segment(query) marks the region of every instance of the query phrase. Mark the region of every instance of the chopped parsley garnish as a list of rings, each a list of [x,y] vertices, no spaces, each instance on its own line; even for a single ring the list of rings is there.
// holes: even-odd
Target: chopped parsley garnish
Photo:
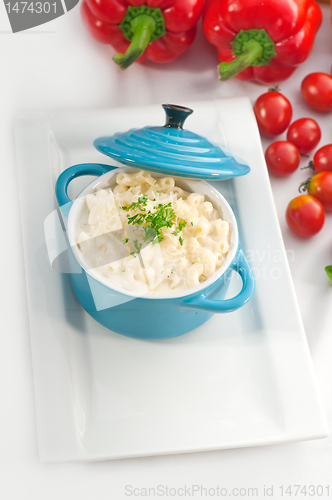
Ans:
[[[142,211],[144,211],[146,210],[144,207],[147,205],[148,197],[146,194],[138,198],[138,201],[136,202],[130,203],[132,204],[128,206],[124,206],[120,207],[124,210],[135,209]],[[143,204],[143,207],[142,206]]]
[[[192,221],[191,223],[192,227],[194,225]]]
[[[142,245],[142,244],[137,241],[139,240],[134,240],[134,247],[137,251],[139,253],[141,249]]]
[[[177,235],[178,235],[181,230],[186,226],[186,221],[182,219],[181,219],[177,227],[172,233],[172,234],[176,236]]]
[[[131,217],[130,217],[129,213],[127,216],[128,220],[128,224],[139,225],[143,225],[143,224],[145,221],[146,214],[142,213],[138,214],[137,214]]]
[[[124,244],[128,243],[129,239],[127,238],[125,238],[124,243]]]
[[[166,227],[170,228],[174,226],[177,218],[176,214],[170,202],[166,204],[159,204],[153,207],[154,212],[145,208],[147,206],[148,198],[147,194],[139,197],[137,202],[134,202],[127,206],[120,207],[125,211],[134,210],[138,212],[133,215],[127,214],[127,221],[129,225],[142,226],[144,233],[144,242],[151,240],[153,244],[162,241],[164,234],[163,228]],[[176,236],[179,234],[186,225],[186,220],[180,219],[172,234]],[[134,246],[137,252],[130,252],[135,257],[140,251],[142,246],[136,239],[134,242]],[[183,245],[183,239],[179,237],[180,244]],[[126,238],[126,243],[129,241]]]
[[[136,253],[137,255],[139,254],[142,247],[142,244],[138,242],[137,238],[135,241],[134,239],[134,247],[136,251],[137,252],[132,252],[129,254],[136,258]]]
[[[143,228],[144,232],[144,242],[146,242],[150,237],[152,240],[156,237],[156,233],[155,231],[152,227],[148,226],[144,226]]]
[[[128,224],[137,225],[143,225],[145,235],[143,240],[146,241],[150,238],[154,240],[154,239],[158,238],[159,243],[163,238],[164,234],[162,228],[165,227],[172,227],[176,218],[176,215],[172,207],[171,202],[167,204],[160,204],[153,208],[157,211],[153,212],[149,211],[144,213],[139,213],[132,216],[128,215],[127,214]]]

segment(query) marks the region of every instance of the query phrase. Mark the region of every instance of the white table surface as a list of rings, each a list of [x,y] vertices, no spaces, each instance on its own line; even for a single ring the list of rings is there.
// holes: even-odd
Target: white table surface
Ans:
[[[167,65],[152,64],[136,65],[120,74],[112,60],[112,49],[93,41],[82,26],[78,7],[54,21],[26,32],[11,34],[3,2],[0,6],[0,121],[2,186],[0,199],[2,220],[1,247],[1,305],[0,326],[1,338],[0,361],[1,424],[0,433],[0,498],[44,500],[62,499],[99,500],[129,498],[133,488],[152,488],[161,485],[159,496],[150,494],[150,498],[166,497],[166,489],[198,486],[194,498],[212,498],[222,487],[227,489],[226,499],[232,496],[264,498],[264,489],[273,486],[273,498],[308,498],[301,494],[283,495],[280,486],[297,485],[323,485],[325,494],[313,498],[328,498],[327,485],[332,497],[332,438],[275,446],[92,463],[46,464],[38,462],[30,343],[21,236],[13,131],[14,118],[20,113],[47,110],[74,110],[136,105],[156,104],[164,102],[183,104],[187,101],[246,95],[253,101],[267,88],[257,84],[237,81],[221,83],[216,76],[217,55],[214,48],[205,41],[200,28],[195,43],[188,52],[175,62]],[[307,174],[299,171],[286,179],[271,179],[273,191],[300,307],[312,356],[319,388],[329,425],[332,430],[332,319],[332,289],[323,268],[332,262],[332,214],[328,215],[325,226],[319,235],[310,240],[299,240],[290,233],[285,224],[284,213],[288,201],[297,195],[297,187]],[[304,75],[314,71],[330,72],[332,61],[332,32],[329,7],[323,6],[324,22],[316,39],[314,50],[310,57],[281,88],[293,104],[294,118],[309,116],[318,120],[323,132],[321,145],[332,142],[332,114],[316,114],[304,105],[299,88]],[[169,496],[180,498],[189,492],[169,490]],[[257,488],[257,496],[247,488]],[[263,140],[264,148],[271,141]]]

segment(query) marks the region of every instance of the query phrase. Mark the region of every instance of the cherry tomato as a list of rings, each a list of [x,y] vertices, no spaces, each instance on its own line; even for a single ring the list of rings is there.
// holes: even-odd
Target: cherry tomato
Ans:
[[[270,145],[267,149],[265,153],[265,157],[268,169],[272,173],[277,176],[284,176],[288,175],[292,173],[298,168],[301,158],[300,153],[296,146],[290,142],[284,141],[276,141]]]
[[[319,200],[323,204],[325,211],[332,211],[332,172],[320,172],[312,177],[308,182],[308,195],[312,196]]]
[[[302,96],[307,104],[313,109],[317,111],[323,112],[327,112],[332,110],[332,76],[328,74],[320,72],[316,72],[308,75],[303,81],[301,87]]]
[[[325,213],[324,208],[320,201],[313,197],[308,195],[300,195],[292,200],[288,205],[286,211],[286,221],[290,229],[298,236],[305,238],[311,237],[318,233],[323,227],[325,219]]]
[[[321,138],[321,131],[316,121],[310,118],[302,118],[293,122],[290,126],[287,132],[287,140],[295,145],[299,150],[301,154],[306,154],[317,146]]]
[[[317,172],[330,171],[332,172],[332,144],[329,144],[324,146],[317,151],[314,156],[313,161],[314,170]]]
[[[265,135],[271,137],[276,136],[285,131],[291,122],[292,114],[292,107],[288,99],[279,92],[277,91],[270,91],[260,96],[256,101],[254,105],[254,111],[260,132]]]

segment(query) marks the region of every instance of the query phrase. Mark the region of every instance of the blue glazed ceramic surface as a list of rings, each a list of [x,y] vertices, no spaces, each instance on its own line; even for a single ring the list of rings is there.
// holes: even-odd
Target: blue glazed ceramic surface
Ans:
[[[69,255],[72,287],[79,301],[85,310],[97,321],[110,330],[128,336],[141,339],[164,339],[178,336],[188,332],[203,324],[215,313],[224,313],[233,311],[243,306],[251,297],[255,288],[255,282],[252,272],[240,246],[236,243],[231,261],[223,273],[208,285],[186,295],[165,297],[152,296],[136,297],[126,292],[107,286],[82,267],[75,256],[75,250],[70,250]],[[98,164],[82,164],[68,168],[59,176],[56,186],[56,196],[60,206],[66,226],[74,203],[68,196],[67,189],[71,180],[82,175],[113,175],[114,167]],[[227,290],[229,273],[233,270],[237,271],[242,278],[243,286],[239,294],[230,299],[223,300]],[[93,181],[89,186],[93,186],[97,181]],[[237,236],[237,230],[235,226],[234,230]]]
[[[132,129],[127,132],[117,133],[109,137],[100,137],[94,141],[94,145],[98,151],[126,165],[167,175],[172,175],[191,178],[210,180],[223,180],[249,173],[250,169],[245,161],[235,157],[217,145],[213,144],[205,138],[182,128],[186,118],[192,113],[191,109],[173,105],[163,105],[166,113],[166,126],[154,127],[145,127],[141,129]]]

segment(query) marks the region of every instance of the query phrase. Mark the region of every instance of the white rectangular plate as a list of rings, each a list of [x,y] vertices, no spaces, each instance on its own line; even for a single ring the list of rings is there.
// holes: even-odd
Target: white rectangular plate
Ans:
[[[83,162],[112,162],[93,149],[92,143],[96,137],[147,125],[161,125],[164,119],[161,107],[129,108],[90,112],[25,116],[20,119],[16,128],[17,158],[31,333],[40,459],[46,461],[93,460],[197,451],[276,443],[326,437],[328,431],[317,389],[306,339],[291,279],[255,119],[248,98],[234,98],[225,100],[181,104],[193,107],[195,112],[186,122],[187,128],[217,142],[249,162],[252,170],[248,176],[214,184],[226,197],[235,211],[239,226],[241,243],[256,275],[257,289],[251,301],[237,312],[213,316],[205,325],[181,337],[159,341],[142,341],[121,336],[105,329],[84,312],[73,294],[68,275],[53,271],[48,261],[43,228],[44,219],[57,207],[53,187],[60,172],[71,165]],[[73,181],[72,197],[89,181],[85,178]],[[229,294],[238,290],[241,281],[234,276]]]

